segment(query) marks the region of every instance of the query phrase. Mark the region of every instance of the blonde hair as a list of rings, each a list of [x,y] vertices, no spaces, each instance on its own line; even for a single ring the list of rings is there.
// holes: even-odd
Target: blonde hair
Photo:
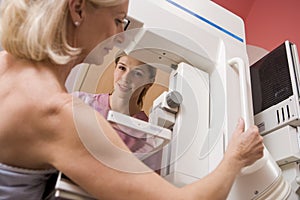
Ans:
[[[69,45],[67,39],[67,21],[69,14],[68,4],[70,0],[1,0],[0,33],[2,48],[8,52],[18,57],[38,61],[49,60],[57,64],[65,64],[69,62],[81,52],[81,48],[75,48]],[[102,7],[116,6],[125,0],[85,0],[95,6]]]

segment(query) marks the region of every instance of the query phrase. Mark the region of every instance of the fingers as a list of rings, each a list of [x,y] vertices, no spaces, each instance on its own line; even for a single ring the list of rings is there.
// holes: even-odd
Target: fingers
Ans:
[[[264,145],[263,144],[263,138],[260,134],[257,126],[251,126],[247,131],[242,134],[244,138],[243,139],[245,147],[244,145],[245,150],[244,154],[245,165],[250,165],[263,156]]]
[[[236,129],[230,142],[227,149],[228,150],[227,155],[232,156],[233,156],[235,160],[243,166],[246,166],[251,164],[263,156],[263,148],[264,150],[263,142],[263,138],[260,134],[257,126],[253,126],[249,127],[246,131],[244,131],[245,125],[244,120],[240,118],[237,124]]]
[[[244,132],[245,126],[244,120],[241,118],[239,118],[239,119],[234,132],[233,135],[235,137],[239,137],[237,136]]]
[[[245,134],[245,138],[246,136],[255,146],[255,144],[262,145],[263,145],[263,138],[260,134],[257,126],[253,126],[249,127],[247,131],[243,134]]]
[[[241,118],[239,118],[238,123],[236,129],[236,131],[240,132],[244,132],[245,124],[244,120]]]

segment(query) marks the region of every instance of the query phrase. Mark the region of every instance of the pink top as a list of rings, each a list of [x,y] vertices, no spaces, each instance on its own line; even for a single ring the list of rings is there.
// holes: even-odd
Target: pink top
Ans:
[[[141,156],[152,151],[154,147],[152,146],[155,144],[154,139],[147,138],[145,134],[141,133],[134,134],[127,133],[123,131],[122,127],[118,126],[119,125],[112,124],[113,127],[117,132],[124,142],[129,148],[133,152],[134,152],[137,157]],[[73,96],[80,98],[83,102],[89,105],[99,112],[103,116],[107,119],[108,112],[111,108],[109,102],[109,94],[94,94],[83,92],[78,91],[73,93]],[[143,162],[147,165],[152,169],[157,171],[160,169],[162,152],[158,150],[158,152],[143,160]],[[132,116],[133,117],[144,121],[148,121],[147,115],[141,110],[140,112]]]

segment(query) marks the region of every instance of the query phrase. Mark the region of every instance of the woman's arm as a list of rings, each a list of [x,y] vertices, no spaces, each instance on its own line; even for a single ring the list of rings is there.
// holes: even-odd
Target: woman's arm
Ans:
[[[240,172],[243,167],[253,164],[255,161],[263,156],[263,143],[262,145],[263,137],[259,134],[257,126],[250,127],[245,133],[244,131],[244,122],[241,118],[233,134],[226,151],[223,159],[216,169],[211,173],[199,181],[193,184],[185,186],[189,190],[194,191],[189,193],[194,195],[194,199],[201,197],[203,197],[199,199],[212,199],[216,200],[221,199],[226,199],[227,195],[228,195],[236,177]],[[197,189],[201,187],[201,190]]]
[[[253,162],[258,158],[262,156],[262,149],[259,144],[261,139],[256,129],[250,129],[248,132],[242,133],[243,124],[239,127],[234,135],[223,160],[214,172],[193,184],[187,186],[180,189],[167,182],[134,157],[110,125],[102,116],[79,100],[74,98],[74,103],[68,102],[61,108],[52,124],[51,123],[53,137],[44,145],[46,149],[48,161],[88,192],[97,198],[102,199],[130,199],[134,200],[147,199],[161,199],[165,200],[170,199],[225,199],[229,191],[236,176],[242,167]],[[251,140],[257,144],[256,148],[252,148]],[[244,159],[245,155],[250,156]]]

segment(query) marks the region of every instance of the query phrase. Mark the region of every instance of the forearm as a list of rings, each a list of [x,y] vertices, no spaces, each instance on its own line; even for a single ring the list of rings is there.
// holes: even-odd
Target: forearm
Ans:
[[[257,126],[252,126],[244,133],[244,121],[241,119],[239,122],[235,131],[232,135],[231,139],[228,145],[222,161],[214,171],[199,181],[184,188],[186,195],[193,195],[189,199],[212,199],[217,200],[222,199],[226,199],[234,182],[236,177],[239,173],[243,167],[248,166],[254,163],[255,161],[263,156],[263,139],[258,130]]]
[[[182,188],[186,194],[190,196],[190,197],[186,199],[211,199],[218,200],[225,199],[228,195],[233,184],[237,174],[240,172],[241,168],[241,164],[236,162],[232,162],[232,160],[228,159],[223,159],[223,160],[214,171],[199,181],[196,182],[190,185],[184,186],[186,187]]]
[[[114,199],[132,199],[132,200],[136,199],[153,200],[151,199],[162,200],[221,200],[225,200],[227,197],[233,184],[235,179],[241,168],[240,166],[235,166],[231,165],[230,160],[223,160],[217,168],[212,173],[200,180],[194,183],[181,188],[178,188],[169,183],[154,173],[128,174],[120,172],[118,174],[118,179],[113,182],[117,185],[110,188],[119,188],[119,193],[124,195],[119,195]]]

